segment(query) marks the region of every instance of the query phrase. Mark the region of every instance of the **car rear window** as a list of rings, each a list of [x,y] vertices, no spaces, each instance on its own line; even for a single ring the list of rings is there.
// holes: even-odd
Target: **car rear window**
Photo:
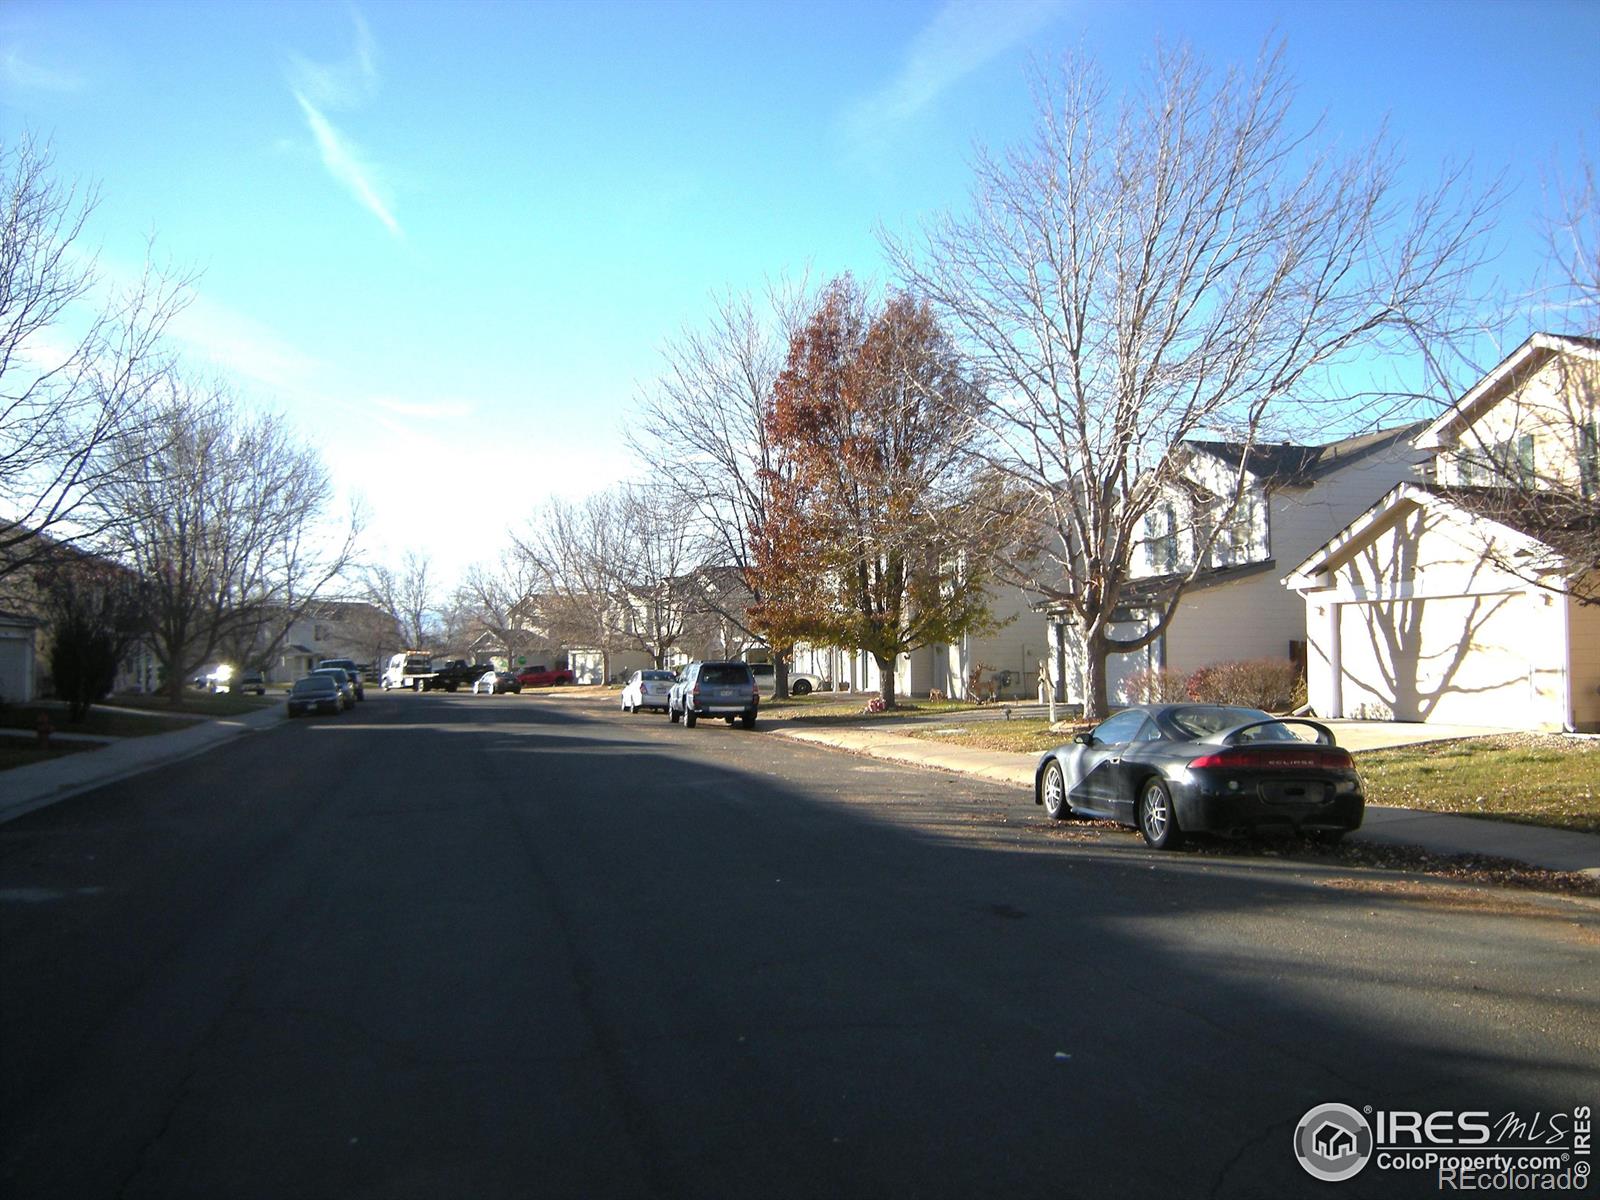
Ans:
[[[1208,738],[1222,731],[1257,721],[1270,719],[1266,712],[1241,707],[1196,705],[1178,708],[1169,712],[1168,720],[1184,733],[1194,738]]]
[[[700,679],[702,683],[713,686],[729,686],[752,683],[752,678],[748,666],[727,664],[709,664],[702,668]]]
[[[299,679],[293,686],[293,693],[297,695],[324,693],[337,690],[337,685],[330,676],[319,676]]]
[[[659,670],[642,671],[642,680],[647,681],[653,681],[672,682],[676,680],[674,672]]]

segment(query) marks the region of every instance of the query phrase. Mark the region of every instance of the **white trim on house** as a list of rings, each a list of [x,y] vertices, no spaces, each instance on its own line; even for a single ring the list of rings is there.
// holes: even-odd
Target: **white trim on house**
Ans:
[[[1460,429],[1470,426],[1493,404],[1503,398],[1505,390],[1515,383],[1517,376],[1525,370],[1535,370],[1550,358],[1563,354],[1600,363],[1600,346],[1588,339],[1536,332],[1470,389],[1454,404],[1430,424],[1415,440],[1415,448],[1440,452],[1454,446]]]

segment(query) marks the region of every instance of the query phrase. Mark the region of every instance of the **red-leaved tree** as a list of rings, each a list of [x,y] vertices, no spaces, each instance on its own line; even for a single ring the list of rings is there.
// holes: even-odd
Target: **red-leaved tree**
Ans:
[[[981,483],[969,450],[986,400],[927,306],[910,295],[894,295],[877,311],[849,275],[834,281],[822,294],[811,317],[793,337],[764,419],[778,466],[767,475],[769,516],[761,532],[758,566],[773,573],[763,581],[780,601],[763,614],[799,640],[869,652],[878,666],[885,706],[895,705],[895,667],[899,656],[931,644],[950,642],[993,625],[986,599],[996,530],[975,516],[993,507],[973,502]]]

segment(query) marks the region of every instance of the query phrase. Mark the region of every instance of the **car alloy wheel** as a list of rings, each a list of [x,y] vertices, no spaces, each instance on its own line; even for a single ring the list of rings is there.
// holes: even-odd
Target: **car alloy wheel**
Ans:
[[[1041,787],[1041,797],[1045,814],[1052,820],[1062,820],[1070,816],[1072,811],[1067,799],[1067,790],[1061,765],[1055,761],[1051,761],[1046,768]]]
[[[812,687],[808,680],[801,679],[796,681],[791,690],[794,695],[799,696],[809,695],[812,690]]]
[[[1141,786],[1137,810],[1137,821],[1139,830],[1149,846],[1156,849],[1173,849],[1181,842],[1181,833],[1177,824],[1169,792],[1165,784],[1157,779],[1149,779]]]

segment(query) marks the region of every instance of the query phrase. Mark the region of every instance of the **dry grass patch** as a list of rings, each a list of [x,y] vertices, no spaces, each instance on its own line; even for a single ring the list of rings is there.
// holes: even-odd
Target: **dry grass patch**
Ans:
[[[157,694],[113,697],[106,702],[119,707],[138,709],[155,713],[184,714],[208,717],[240,716],[284,703],[284,693],[264,695],[224,693],[218,694],[185,690],[177,707],[173,706],[165,695]]]
[[[1592,833],[1600,832],[1600,740],[1547,734],[1520,734],[1430,743],[1356,754],[1369,803],[1518,822]]]
[[[51,761],[72,754],[100,749],[105,743],[53,741],[48,751],[40,751],[34,741],[0,736],[0,771]]]
[[[762,720],[792,721],[819,724],[862,724],[894,721],[910,716],[924,716],[932,714],[969,712],[978,706],[971,703],[955,701],[900,700],[897,709],[873,713],[865,711],[865,706],[875,693],[858,693],[818,692],[803,697],[763,700],[759,708]]]
[[[1048,720],[1033,718],[1010,720],[986,720],[963,723],[954,720],[949,726],[930,728],[925,727],[909,728],[902,731],[909,736],[972,748],[1034,755],[1069,742],[1072,736],[1072,731],[1051,730]]]
[[[47,715],[54,731],[108,737],[137,737],[153,735],[190,727],[194,724],[195,718],[155,712],[128,713],[95,707],[90,709],[83,721],[73,724],[68,721],[68,707],[60,702],[9,706],[0,710],[0,727],[32,732],[36,729],[40,713]]]

